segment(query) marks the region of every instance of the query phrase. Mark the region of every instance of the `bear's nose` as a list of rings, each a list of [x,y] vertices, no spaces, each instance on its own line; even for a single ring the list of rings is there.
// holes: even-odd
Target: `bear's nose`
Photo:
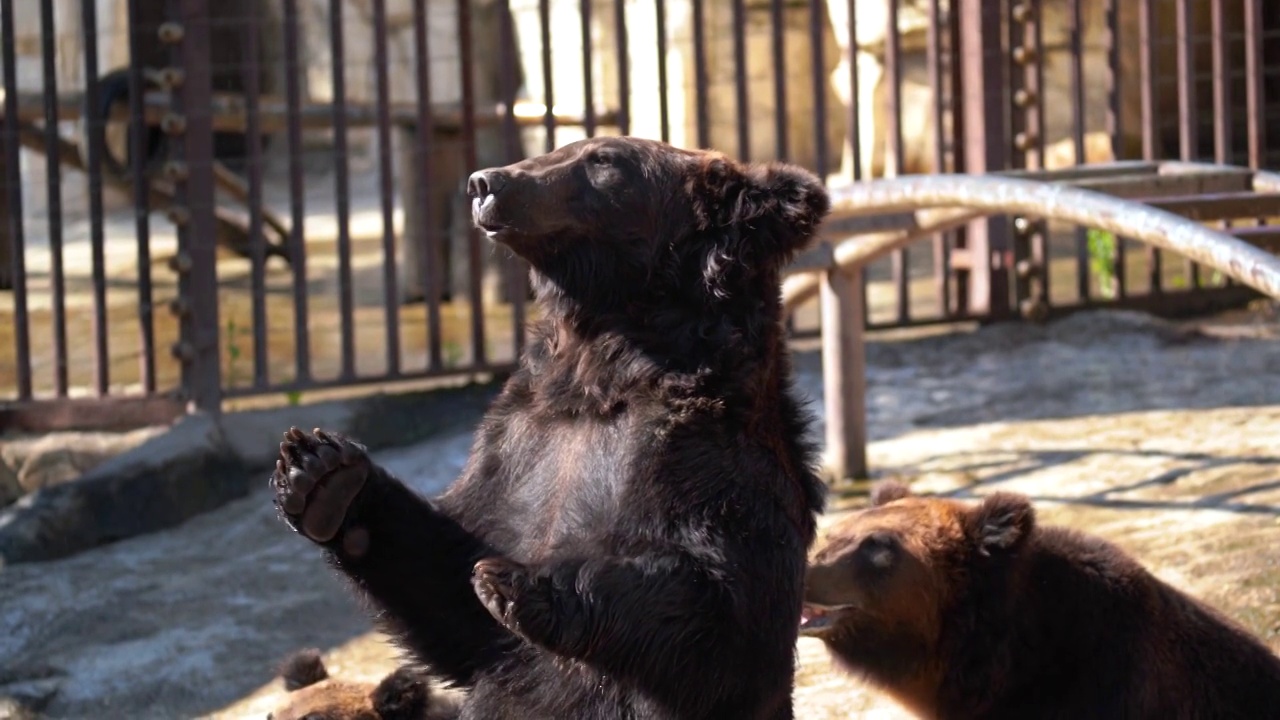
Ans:
[[[508,181],[505,174],[497,170],[481,170],[470,175],[467,186],[469,196],[476,199],[482,199],[488,195],[500,193]]]

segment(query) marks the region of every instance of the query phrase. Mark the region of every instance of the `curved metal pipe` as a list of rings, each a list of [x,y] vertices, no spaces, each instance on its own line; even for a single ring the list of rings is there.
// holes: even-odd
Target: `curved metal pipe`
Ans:
[[[836,247],[836,264],[843,269],[862,264],[940,230],[960,225],[982,215],[1000,214],[1023,215],[1096,228],[1175,252],[1196,262],[1215,269],[1271,297],[1280,298],[1280,259],[1233,237],[1168,212],[1147,205],[1067,185],[995,176],[940,175],[936,176],[912,176],[866,181],[842,188],[832,196],[834,210],[844,218],[921,210],[918,229],[862,236]],[[807,284],[798,276],[783,289],[784,306],[791,307],[816,290],[817,278],[809,275]],[[1280,180],[1274,173],[1256,173],[1253,189],[1262,191]]]

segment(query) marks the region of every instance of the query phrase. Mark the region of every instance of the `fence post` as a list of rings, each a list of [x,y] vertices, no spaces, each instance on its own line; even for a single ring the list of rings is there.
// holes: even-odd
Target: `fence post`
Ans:
[[[843,270],[833,265],[823,271],[820,286],[820,306],[826,445],[825,469],[836,481],[848,478],[864,478],[868,476],[866,448],[867,443],[866,386],[866,372],[864,339],[863,266]]]
[[[1008,61],[1002,30],[1003,3],[986,0],[958,0],[960,35],[959,62],[961,73],[961,98],[963,135],[959,140],[964,146],[962,172],[978,174],[1003,170],[1010,168],[1009,103],[1006,72]],[[1009,272],[1012,262],[1012,247],[1009,218],[993,217],[973,222],[966,230],[967,245],[973,261],[969,284],[969,313],[1001,320],[1011,315]]]
[[[221,392],[218,294],[216,268],[215,199],[213,175],[212,112],[210,57],[210,16],[208,0],[169,0],[169,21],[159,28],[159,40],[171,46],[172,63],[180,80],[172,90],[170,113],[163,119],[163,128],[174,137],[168,175],[175,179],[175,202],[168,215],[178,229],[178,252],[173,265],[179,276],[179,297],[174,309],[181,314],[180,340],[174,351],[182,363],[182,385],[190,410],[218,414],[221,407]]]

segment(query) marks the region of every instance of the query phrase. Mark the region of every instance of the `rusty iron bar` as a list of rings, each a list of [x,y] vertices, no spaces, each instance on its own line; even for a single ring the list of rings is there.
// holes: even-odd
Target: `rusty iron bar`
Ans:
[[[849,46],[847,56],[849,71],[849,88],[850,98],[847,121],[851,163],[851,176],[854,181],[862,179],[862,159],[860,141],[859,93],[858,62],[859,45],[857,37],[856,0],[847,0]]]
[[[941,208],[940,215],[965,216],[965,209],[985,213],[1016,214],[1079,224],[1159,246],[1212,268],[1271,297],[1280,298],[1280,259],[1229,235],[1163,210],[1098,192],[1069,186],[1007,177],[964,176],[919,176],[868,181],[843,188],[834,195],[834,214],[846,218]],[[880,237],[848,243],[849,253],[836,253],[836,263],[846,268],[862,265],[898,248],[903,240],[897,232]],[[1258,189],[1271,191],[1266,177]]]
[[[1140,90],[1143,159],[1149,161],[1156,160],[1156,138],[1155,95],[1152,0],[1139,0]],[[1163,258],[1159,248],[1153,245],[1148,247],[1147,257],[1149,292],[1157,294],[1163,292]]]
[[[46,164],[47,214],[51,263],[52,326],[54,349],[54,376],[55,392],[58,397],[66,397],[68,392],[68,353],[66,319],[66,291],[64,266],[61,183],[61,165],[57,155],[59,143],[59,118],[57,97],[56,32],[54,7],[51,0],[40,2],[40,25],[43,36],[41,47],[43,79],[45,160]]]
[[[286,124],[286,139],[288,159],[288,180],[291,216],[289,242],[291,263],[294,322],[295,382],[304,383],[311,379],[307,272],[305,237],[305,194],[303,168],[304,163],[302,138],[300,77],[303,70],[300,61],[300,46],[298,0],[283,0],[285,71],[285,83],[287,107]]]
[[[751,154],[750,141],[750,109],[748,95],[746,47],[746,17],[745,0],[732,0],[733,49],[736,114],[736,135],[739,161],[748,162]]]
[[[813,90],[814,95],[815,171],[818,177],[825,182],[828,174],[827,101],[827,79],[825,71],[825,57],[823,31],[823,21],[826,16],[825,0],[809,0],[809,24]]]
[[[1077,165],[1087,162],[1085,148],[1085,134],[1086,130],[1083,55],[1083,43],[1084,25],[1082,11],[1082,0],[1070,0],[1070,78],[1072,97],[1072,136],[1075,161]],[[1086,230],[1078,226],[1075,231],[1077,293],[1081,302],[1087,301],[1090,295],[1090,268]]]
[[[176,202],[188,212],[189,220],[179,230],[179,252],[188,259],[188,268],[179,274],[179,294],[188,299],[190,311],[182,317],[180,351],[183,362],[183,385],[190,406],[195,410],[215,415],[220,413],[222,396],[218,291],[216,264],[217,249],[211,113],[209,109],[212,81],[210,64],[210,13],[207,0],[179,0],[183,37],[172,53],[185,78],[180,90],[174,97],[173,113],[185,118],[185,131],[180,135],[175,149],[180,156],[174,159],[186,163],[189,172],[185,181],[176,184]]]
[[[556,148],[556,119],[554,111],[554,84],[553,71],[550,0],[538,0],[538,10],[541,50],[541,70],[543,83],[544,109],[543,121],[544,129],[544,150],[549,153]],[[463,57],[463,64],[468,66],[473,60],[468,52]],[[474,163],[468,164],[468,170],[475,170]],[[459,9],[460,17],[462,12],[462,0],[460,0]],[[472,104],[464,101],[464,107]],[[469,8],[467,12],[469,21]],[[470,24],[468,20],[468,32]],[[469,83],[469,79],[463,81]]]
[[[259,35],[261,29],[260,4],[251,3],[246,7],[245,30],[245,61],[242,66],[242,75],[245,86],[248,201],[250,257],[251,267],[254,387],[265,390],[269,383],[268,344],[268,319],[266,309],[265,278],[265,239],[262,233],[263,226],[262,199],[263,188],[262,143],[258,102],[260,91],[260,69],[261,65]]]
[[[615,28],[615,33],[617,45],[618,83],[618,125],[619,133],[624,136],[630,134],[630,90],[629,55],[626,20],[626,0],[615,0],[614,8]]]
[[[1245,0],[1244,37],[1245,44],[1246,108],[1249,165],[1256,170],[1264,165],[1265,131],[1264,115],[1265,101],[1265,66],[1263,58],[1264,28],[1262,13],[1262,0]]]
[[[1113,159],[1121,158],[1123,147],[1120,106],[1122,89],[1121,82],[1119,40],[1119,13],[1116,0],[1105,0],[1103,9],[1104,13],[1106,32],[1107,80],[1108,96],[1106,123]],[[1127,295],[1126,270],[1126,238],[1118,235],[1115,240],[1114,253],[1115,271],[1115,289],[1117,297],[1123,298]]]
[[[500,59],[500,89],[502,100],[506,106],[503,124],[503,136],[504,156],[507,163],[516,162],[523,153],[521,146],[519,130],[514,112],[516,92],[516,69],[514,24],[510,8],[510,0],[503,0],[499,6],[501,42]],[[524,349],[526,337],[526,304],[528,268],[524,260],[513,253],[507,253],[506,267],[512,300],[513,334],[514,355],[518,358]],[[587,103],[593,103],[593,92],[587,91]],[[438,312],[438,303],[433,302],[431,307],[436,307]]]
[[[474,63],[471,6],[470,0],[458,0],[457,5],[461,81],[462,111],[462,140],[464,164],[468,171],[477,169],[478,162],[477,155],[474,89]],[[473,360],[474,366],[481,367],[487,363],[487,354],[483,297],[483,257],[478,230],[468,222],[467,230],[470,277],[470,300]],[[549,37],[549,24],[543,21],[544,43],[543,70],[548,92],[546,102],[549,113],[553,102],[550,94]],[[554,116],[552,114],[547,136],[549,144],[554,141]]]
[[[413,17],[418,122],[414,136],[414,164],[416,172],[416,202],[421,213],[415,238],[405,238],[405,242],[415,242],[420,249],[420,271],[423,282],[428,352],[427,371],[438,371],[443,367],[442,328],[439,302],[440,288],[438,261],[439,248],[433,243],[431,230],[436,220],[432,211],[429,190],[434,174],[434,128],[431,107],[432,90],[430,78],[430,58],[425,3],[415,3]],[[503,42],[510,55],[509,43]],[[510,24],[508,11],[507,30]]]
[[[886,22],[885,75],[888,79],[888,96],[886,104],[886,113],[890,119],[889,128],[889,151],[893,162],[886,162],[885,175],[892,178],[903,173],[904,142],[901,121],[902,95],[901,42],[899,27],[900,0],[888,0],[886,7]],[[892,280],[895,288],[895,317],[900,322],[910,321],[909,272],[909,257],[905,247],[891,255]]]
[[[771,20],[771,46],[774,82],[774,106],[775,158],[779,160],[786,160],[789,156],[788,144],[786,71],[785,54],[785,10],[783,0],[771,0],[770,6]]]
[[[692,0],[691,10],[693,39],[696,141],[698,148],[710,148],[710,134],[709,111],[707,98],[708,90],[704,5],[703,0]]]
[[[337,226],[338,282],[340,318],[341,377],[349,379],[355,376],[355,351],[354,308],[350,222],[350,194],[348,129],[345,109],[346,97],[344,22],[343,0],[329,0],[329,19],[331,78],[333,98],[332,115],[334,158],[335,210]]]
[[[1196,159],[1198,147],[1198,127],[1199,117],[1196,99],[1194,69],[1194,40],[1190,0],[1175,0],[1179,118],[1179,157],[1186,162]],[[1200,287],[1199,268],[1188,259],[1185,266],[1189,277],[1188,284],[1192,289]]]
[[[394,220],[394,193],[391,125],[389,109],[390,97],[386,0],[371,0],[374,51],[378,154],[378,183],[381,206],[383,233],[383,295],[385,325],[386,375],[393,377],[400,373],[399,299]]]
[[[660,137],[663,142],[670,142],[669,94],[669,85],[667,55],[668,51],[667,22],[666,0],[656,0],[655,5],[656,42],[657,46],[657,65],[659,101]]]
[[[582,42],[582,52],[584,103],[583,128],[587,137],[593,137],[596,132],[596,124],[594,94],[592,47],[591,41],[592,7],[592,0],[580,0],[580,22]]]
[[[12,266],[11,275],[15,322],[14,331],[17,399],[21,401],[30,400],[32,396],[30,333],[25,261],[25,241],[22,211],[22,180],[20,170],[20,146],[17,118],[17,92],[5,92],[4,97],[5,116],[0,121],[4,143],[3,147],[6,197],[9,211],[7,217]],[[13,0],[0,0],[0,60],[3,66],[3,81],[5,89],[17,87]]]
[[[934,139],[934,153],[935,173],[947,172],[944,127],[944,102],[942,64],[943,52],[941,44],[942,38],[941,0],[930,0],[928,13],[927,40],[927,61],[930,86],[933,90]],[[935,290],[942,318],[950,315],[950,258],[948,237],[940,232],[932,239],[932,247]]]
[[[128,161],[137,163],[131,173],[138,273],[139,369],[142,391],[148,395],[156,391],[156,359],[150,243],[150,182],[140,167],[146,140],[144,95],[145,85],[142,66],[131,62],[128,72],[130,115],[128,131],[129,142],[136,156]],[[141,57],[144,47],[143,30],[140,26],[141,0],[127,0],[129,53],[133,57]]]
[[[960,28],[960,55],[962,66],[964,172],[981,174],[1008,169],[1010,165],[1007,117],[1008,105],[1004,80],[1007,58],[1002,31],[1002,11],[1000,4],[975,0],[958,0]],[[1010,317],[1009,265],[1011,260],[1010,224],[1007,217],[992,217],[977,222],[966,229],[967,250],[975,260],[969,274],[966,312],[989,315],[993,320]]]
[[[1221,165],[1231,162],[1232,127],[1231,94],[1227,52],[1227,32],[1224,14],[1224,0],[1211,0],[1212,52],[1215,161]]]
[[[96,393],[100,398],[108,394],[110,361],[108,341],[105,263],[104,216],[101,155],[103,150],[101,128],[103,121],[95,111],[99,107],[98,27],[96,0],[82,0],[81,7],[82,34],[84,42],[85,98],[87,140],[85,147],[85,159],[89,212],[93,299],[94,383]]]

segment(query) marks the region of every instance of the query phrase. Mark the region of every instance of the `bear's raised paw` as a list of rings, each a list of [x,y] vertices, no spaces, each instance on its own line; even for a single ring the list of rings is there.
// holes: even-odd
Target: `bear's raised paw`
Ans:
[[[295,427],[285,433],[285,439],[280,445],[280,455],[271,478],[275,505],[280,516],[294,529],[315,542],[325,543],[334,539],[342,529],[350,507],[370,476],[371,465],[366,449],[361,445],[341,436],[316,429],[309,435]]]

